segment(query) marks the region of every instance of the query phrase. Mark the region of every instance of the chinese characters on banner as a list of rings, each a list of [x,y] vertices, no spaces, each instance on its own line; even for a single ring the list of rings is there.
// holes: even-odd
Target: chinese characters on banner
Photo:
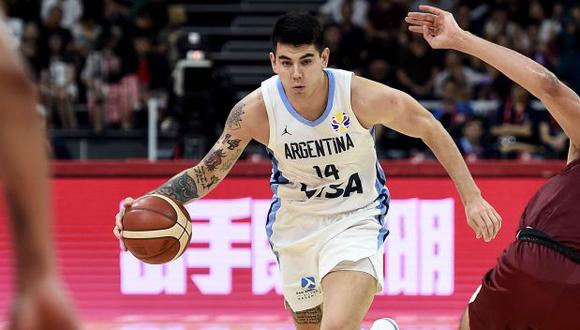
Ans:
[[[271,201],[261,199],[243,198],[239,199],[202,200],[186,205],[193,221],[193,234],[191,244],[182,257],[166,265],[147,265],[137,260],[128,252],[120,252],[120,268],[121,292],[126,295],[186,295],[189,281],[204,295],[228,295],[232,293],[234,280],[233,269],[240,268],[251,269],[251,290],[254,295],[262,295],[274,292],[281,294],[279,275],[275,257],[271,251],[264,227]],[[387,223],[390,233],[385,250],[385,287],[382,295],[431,296],[448,296],[454,294],[454,202],[452,198],[440,199],[414,199],[392,200]],[[188,274],[188,269],[207,269],[205,273]]]

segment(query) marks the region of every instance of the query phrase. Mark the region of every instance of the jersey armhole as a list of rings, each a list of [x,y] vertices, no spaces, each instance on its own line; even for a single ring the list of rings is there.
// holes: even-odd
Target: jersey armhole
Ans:
[[[365,128],[359,121],[353,109],[352,104],[352,79],[357,75],[353,72],[348,72],[351,74],[345,78],[345,86],[349,93],[345,93],[345,104],[348,108],[349,114],[352,119],[353,124],[357,127],[357,129],[362,131],[366,131],[370,134],[374,127]]]
[[[271,85],[270,80],[266,80],[261,85],[261,91],[268,119],[269,127],[269,133],[267,149],[273,150],[272,146],[276,145],[276,130],[277,132],[275,117],[273,111],[273,102],[271,98],[271,94],[269,92],[270,87],[269,84]]]

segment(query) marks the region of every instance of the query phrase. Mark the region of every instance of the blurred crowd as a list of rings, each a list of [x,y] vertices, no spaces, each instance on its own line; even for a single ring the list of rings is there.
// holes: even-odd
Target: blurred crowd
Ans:
[[[95,133],[100,133],[106,128],[129,130],[140,121],[137,116],[153,94],[163,99],[167,97],[170,84],[171,65],[170,48],[172,28],[164,1],[134,1],[112,0],[99,1],[81,0],[14,0],[5,2],[5,11],[8,17],[8,26],[18,42],[17,46],[29,65],[31,73],[38,85],[39,98],[48,123],[56,128],[73,129],[86,125],[90,126]],[[79,118],[79,111],[74,110],[80,106],[87,107],[88,118]]]
[[[438,100],[428,107],[454,138],[461,151],[468,160],[497,158],[538,159],[561,158],[567,153],[567,140],[558,126],[550,117],[544,107],[524,90],[479,60],[453,51],[432,50],[420,35],[410,33],[404,21],[407,11],[418,9],[419,4],[434,5],[453,13],[462,28],[487,39],[523,53],[550,69],[576,92],[580,92],[580,3],[573,1],[534,0],[530,1],[508,0],[477,1],[472,0],[328,0],[320,9],[319,15],[324,23],[324,40],[331,50],[331,65],[354,71],[361,75],[407,92],[420,100]],[[381,131],[378,141],[380,157],[392,159],[433,157],[420,142],[385,129]]]
[[[324,41],[331,51],[330,65],[356,72],[361,75],[407,92],[422,101],[451,134],[467,160],[504,158],[511,159],[539,159],[562,158],[567,150],[567,139],[539,102],[525,91],[482,62],[452,51],[433,51],[419,36],[408,33],[404,18],[408,10],[416,10],[419,4],[431,4],[452,12],[463,29],[518,51],[546,66],[575,91],[580,93],[580,4],[573,0],[487,0],[329,0],[321,6],[318,14],[324,26]],[[18,43],[17,47],[28,62],[39,87],[39,98],[50,126],[71,130],[86,125],[97,135],[108,129],[130,130],[145,125],[147,101],[153,98],[161,101],[161,123],[174,114],[175,101],[171,73],[177,61],[182,57],[177,46],[180,28],[187,22],[184,7],[170,6],[162,0],[7,0],[5,7],[9,27]],[[410,158],[419,160],[433,157],[421,142],[382,128],[378,133],[378,151],[381,158],[393,159]],[[78,107],[86,107],[86,118],[79,118]],[[220,126],[216,123],[208,123],[208,127]]]

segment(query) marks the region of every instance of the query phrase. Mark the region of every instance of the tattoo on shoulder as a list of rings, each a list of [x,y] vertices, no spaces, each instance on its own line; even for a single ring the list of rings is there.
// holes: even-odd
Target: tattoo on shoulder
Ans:
[[[218,150],[214,150],[204,159],[204,163],[207,167],[209,171],[214,171],[221,163],[222,165],[222,161],[225,156],[225,154],[222,149],[216,149]]]
[[[178,201],[182,202],[186,202],[192,199],[199,197],[198,192],[197,186],[194,180],[188,174],[184,173],[168,182],[164,185],[158,188],[154,193],[155,193],[171,197]]]
[[[306,310],[298,312],[294,312],[292,313],[295,323],[299,325],[306,324],[317,324],[321,323],[322,317],[322,307],[320,304],[319,306]]]
[[[244,113],[243,109],[245,105],[243,101],[239,101],[233,108],[227,119],[226,124],[228,128],[232,130],[236,130],[240,128],[242,120],[241,117]]]

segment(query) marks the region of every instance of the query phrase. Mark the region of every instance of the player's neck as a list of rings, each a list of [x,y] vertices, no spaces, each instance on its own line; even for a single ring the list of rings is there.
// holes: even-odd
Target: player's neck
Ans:
[[[319,118],[324,113],[327,103],[329,91],[329,82],[327,74],[323,74],[322,79],[318,87],[308,94],[301,94],[287,95],[290,102],[296,111],[303,117],[309,120],[313,121]]]

